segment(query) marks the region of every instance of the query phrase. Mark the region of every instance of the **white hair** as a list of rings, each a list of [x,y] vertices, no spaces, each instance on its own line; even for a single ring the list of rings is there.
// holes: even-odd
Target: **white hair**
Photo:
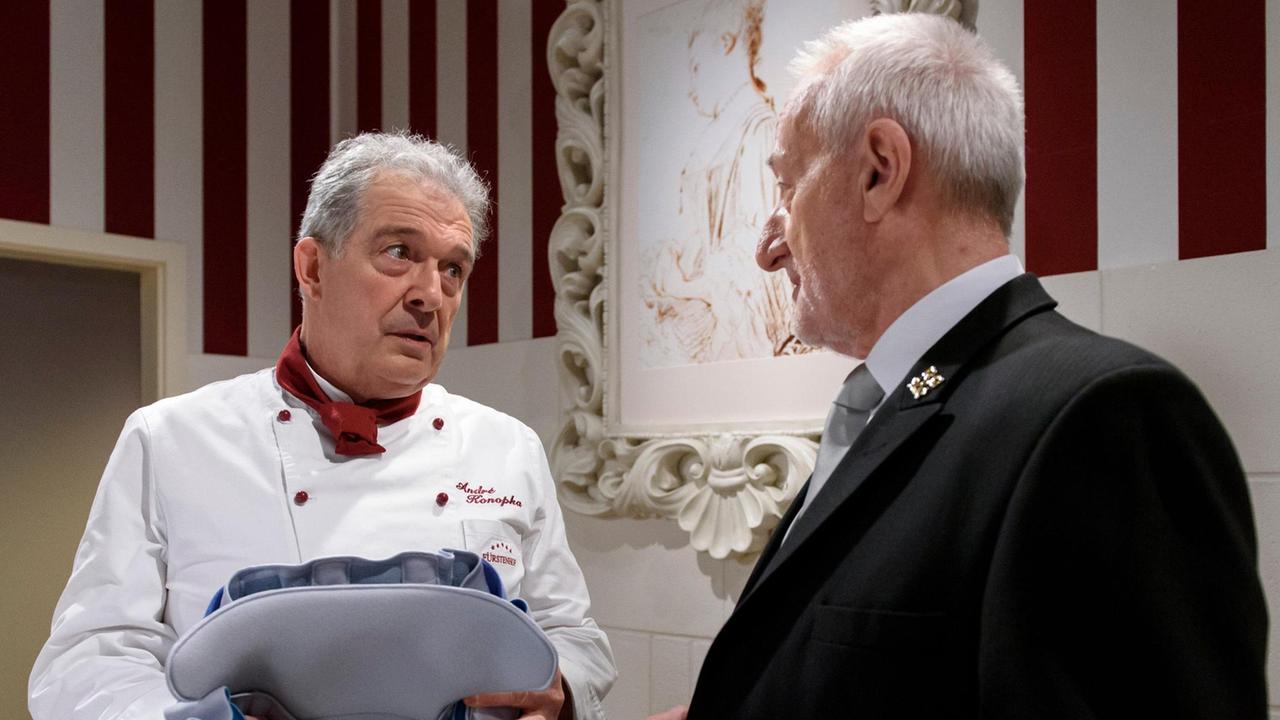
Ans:
[[[416,134],[397,133],[363,133],[336,144],[312,179],[307,204],[298,233],[298,238],[315,237],[331,254],[340,255],[345,241],[357,223],[362,198],[366,189],[381,173],[390,172],[432,184],[454,196],[463,206],[471,222],[473,247],[476,257],[488,231],[489,189],[472,166],[451,148]]]
[[[790,66],[799,81],[792,104],[797,118],[802,118],[828,148],[852,148],[870,120],[889,118],[903,126],[918,153],[935,174],[947,198],[958,208],[981,213],[997,220],[1007,238],[1011,232],[1014,209],[1023,184],[1023,106],[1021,92],[1015,77],[997,58],[985,42],[950,18],[925,13],[896,13],[869,17],[839,25],[806,46]]]

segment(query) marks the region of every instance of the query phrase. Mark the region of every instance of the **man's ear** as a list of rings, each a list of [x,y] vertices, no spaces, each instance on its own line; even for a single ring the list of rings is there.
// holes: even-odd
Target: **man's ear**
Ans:
[[[863,198],[864,220],[869,223],[877,222],[885,217],[901,198],[912,167],[912,151],[910,141],[904,129],[895,121],[885,118],[879,118],[869,123],[863,134],[863,144],[864,166],[861,175]]]
[[[316,238],[310,236],[300,239],[295,245],[293,251],[293,259],[294,271],[298,281],[299,287],[304,297],[311,299],[317,298],[321,295],[320,272],[320,265],[327,260],[327,253]]]

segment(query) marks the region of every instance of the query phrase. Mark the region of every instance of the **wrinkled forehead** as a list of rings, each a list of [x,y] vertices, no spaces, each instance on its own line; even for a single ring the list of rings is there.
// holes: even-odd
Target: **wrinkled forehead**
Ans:
[[[384,208],[407,209],[414,213],[420,213],[432,224],[453,234],[465,235],[467,244],[474,246],[474,232],[470,218],[461,200],[451,191],[436,181],[401,171],[391,170],[381,170],[366,186],[360,199],[357,224],[368,222],[381,222],[380,213]]]
[[[412,172],[395,168],[382,168],[375,173],[363,190],[359,206],[362,211],[372,206],[382,194],[374,191],[378,190],[404,193],[418,197],[432,209],[442,214],[456,214],[467,215],[461,199],[439,182]]]
[[[408,199],[436,220],[450,223],[465,222],[469,232],[471,228],[470,219],[462,200],[452,191],[438,181],[408,172],[393,169],[379,171],[364,189],[360,201],[359,209],[362,215],[393,197]]]

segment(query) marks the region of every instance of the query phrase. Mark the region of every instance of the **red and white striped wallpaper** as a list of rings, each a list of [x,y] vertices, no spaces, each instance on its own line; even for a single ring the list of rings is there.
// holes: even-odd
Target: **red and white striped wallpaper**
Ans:
[[[409,128],[462,148],[493,185],[496,197],[495,231],[472,278],[454,333],[454,347],[544,337],[555,333],[546,245],[563,199],[554,163],[554,92],[545,68],[545,38],[565,4],[556,0],[16,0],[0,3],[0,217],[186,243],[191,284],[188,329],[192,353],[274,357],[299,316],[291,286],[290,246],[312,174],[332,142],[358,129]],[[1027,187],[1018,240],[1030,269],[1043,276],[1267,248],[1268,179],[1265,0],[1177,2],[984,0],[979,26],[1024,78],[1027,102]]]
[[[333,142],[358,130],[406,128],[446,141],[466,153],[492,185],[496,203],[491,236],[469,284],[466,304],[454,328],[455,347],[554,335],[553,294],[546,259],[547,239],[562,202],[554,158],[554,90],[545,68],[546,37],[565,4],[559,0],[204,0],[19,0],[0,4],[0,217],[186,243],[192,288],[188,332],[193,353],[274,357],[301,312],[291,286],[291,241],[305,203],[307,182]]]
[[[1266,85],[1265,0],[1240,0],[1227,3],[1177,2],[1048,2],[1024,0],[1024,84],[1026,100],[1026,259],[1029,270],[1045,275],[1187,259],[1267,248]]]

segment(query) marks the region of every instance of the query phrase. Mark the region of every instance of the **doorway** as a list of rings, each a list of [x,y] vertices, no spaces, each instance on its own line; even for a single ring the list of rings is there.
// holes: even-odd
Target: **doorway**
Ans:
[[[169,321],[182,318],[181,305],[171,301],[181,293],[182,248],[171,244],[0,220],[0,546],[6,559],[7,581],[0,584],[0,613],[5,652],[0,654],[0,718],[27,718],[27,681],[37,653],[48,636],[55,605],[68,577],[98,482],[125,419],[137,407],[180,390],[181,366],[168,344],[181,348],[182,328]]]

